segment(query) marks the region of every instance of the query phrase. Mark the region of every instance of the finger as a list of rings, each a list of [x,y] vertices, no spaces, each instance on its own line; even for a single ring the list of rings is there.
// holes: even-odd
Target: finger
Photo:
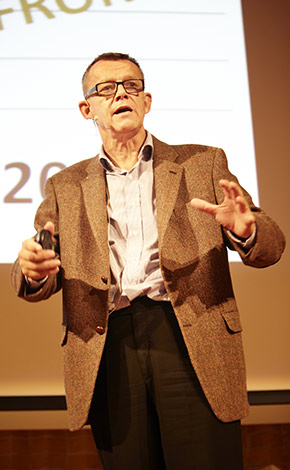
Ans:
[[[29,257],[34,256],[33,260],[34,259],[37,259],[38,255],[39,257],[40,261],[42,256],[44,260],[45,259],[55,257],[55,252],[52,250],[43,250],[42,246],[33,238],[26,240],[22,243],[22,248],[18,255],[19,256],[25,256],[24,253]],[[44,256],[44,251],[45,251],[49,252],[45,255]]]
[[[220,186],[222,187],[225,199],[227,199],[232,200],[234,196],[231,189],[230,182],[231,181],[225,180],[220,180],[219,183]]]
[[[245,198],[239,196],[236,200],[239,207],[240,213],[244,216],[246,216],[246,222],[248,225],[255,222],[256,220],[255,214],[252,212]]]
[[[193,198],[190,202],[193,207],[203,212],[209,213],[210,214],[215,215],[216,213],[217,206],[201,199],[197,198]]]
[[[31,250],[31,246],[28,246],[22,247],[21,251],[18,254],[19,259],[30,261],[36,263],[40,263],[46,260],[53,259],[55,258],[55,252],[52,250],[43,250],[41,246],[41,245],[36,242],[33,242],[38,246],[34,248],[34,244],[32,249]]]
[[[219,182],[220,186],[221,186],[231,193],[234,197],[241,196],[243,196],[243,192],[240,186],[240,185],[233,181],[224,180],[220,180]]]
[[[29,238],[31,239],[24,240],[22,244],[22,250],[26,250],[27,251],[36,253],[40,251],[41,251],[41,247],[39,243],[36,242],[34,238]]]
[[[60,271],[59,270],[60,265],[60,261],[59,259],[55,259],[53,260],[49,260],[39,264],[28,261],[22,260],[19,261],[20,266],[22,270],[23,274],[34,279],[39,279],[43,278],[47,275],[55,274]]]
[[[44,225],[44,229],[49,231],[51,234],[52,237],[54,235],[55,227],[53,223],[54,222],[49,221]]]
[[[53,269],[60,266],[61,263],[58,257],[53,259],[46,260],[42,262],[34,262],[30,260],[20,260],[20,265],[24,267],[26,269],[34,270],[40,272],[41,270],[41,272]]]
[[[57,274],[59,271],[59,267],[57,267],[57,268],[45,271],[42,272],[33,270],[34,269],[29,270],[27,269],[22,271],[25,276],[34,280],[39,280],[43,279],[47,276],[49,276]]]
[[[228,188],[230,181],[225,179],[221,179],[220,181],[219,179],[219,185],[224,188]]]
[[[229,184],[230,190],[233,193],[234,197],[238,197],[239,196],[244,197],[243,191],[242,190],[240,186],[235,182],[231,181]]]
[[[223,188],[225,196],[229,198],[231,200],[235,200],[238,196],[244,197],[243,194],[243,192],[241,188],[236,182],[232,181],[224,180],[220,180],[219,183],[222,188]]]
[[[246,200],[243,196],[237,196],[236,198],[236,202],[239,206],[240,211],[243,213],[247,212],[247,211],[251,212],[248,204]]]

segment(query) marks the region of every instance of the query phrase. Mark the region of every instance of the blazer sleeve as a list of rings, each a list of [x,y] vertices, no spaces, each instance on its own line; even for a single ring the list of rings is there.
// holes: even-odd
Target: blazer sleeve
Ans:
[[[52,295],[61,289],[61,271],[56,275],[49,276],[46,282],[42,284],[41,288],[34,292],[30,291],[26,282],[19,263],[19,259],[17,259],[12,267],[10,277],[12,286],[19,297],[31,302],[36,302],[47,299]],[[55,226],[55,238],[59,240],[58,227],[58,218],[57,201],[52,181],[49,179],[46,184],[46,196],[37,211],[35,218],[35,227],[36,231],[41,230],[47,221],[52,221]]]
[[[223,230],[226,243],[229,248],[238,251],[242,260],[245,265],[261,268],[272,265],[279,261],[285,248],[285,239],[284,235],[276,222],[272,219],[260,208],[255,206],[250,195],[242,188],[247,201],[256,218],[256,234],[255,243],[247,253],[239,244],[234,242],[228,235],[227,231]],[[220,179],[226,179],[239,183],[236,177],[230,173],[225,154],[222,149],[217,149],[213,165],[213,180],[217,204],[223,203],[224,195],[223,191],[219,184]]]

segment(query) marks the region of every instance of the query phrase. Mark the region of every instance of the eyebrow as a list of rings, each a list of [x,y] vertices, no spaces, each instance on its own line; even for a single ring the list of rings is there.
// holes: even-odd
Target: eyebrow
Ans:
[[[102,79],[102,80],[95,82],[97,83],[112,82],[123,81],[133,79],[144,79],[141,77],[134,77],[130,74],[122,78],[115,79],[115,78]]]

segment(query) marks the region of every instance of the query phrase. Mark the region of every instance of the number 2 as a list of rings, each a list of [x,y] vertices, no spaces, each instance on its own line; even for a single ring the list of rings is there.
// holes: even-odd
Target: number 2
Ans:
[[[6,165],[5,170],[13,168],[18,168],[21,172],[20,178],[18,182],[12,189],[4,198],[4,203],[31,203],[33,198],[25,198],[15,197],[16,193],[17,193],[22,189],[29,179],[31,172],[30,167],[26,163],[20,162],[14,162]],[[51,162],[44,166],[41,172],[40,177],[40,189],[42,197],[45,197],[44,190],[45,184],[47,179],[49,170],[54,167],[61,169],[65,168],[65,164],[58,162]]]
[[[4,202],[9,203],[30,203],[32,202],[32,198],[19,198],[15,197],[15,194],[25,185],[28,180],[30,176],[30,167],[26,164],[22,162],[17,162],[13,163],[10,163],[5,166],[5,170],[12,168],[16,168],[20,169],[21,173],[21,176],[19,181],[13,188],[4,198]]]

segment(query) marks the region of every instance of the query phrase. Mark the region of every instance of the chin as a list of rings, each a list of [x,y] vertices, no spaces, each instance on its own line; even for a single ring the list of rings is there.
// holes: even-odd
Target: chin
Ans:
[[[126,133],[139,132],[137,131],[141,128],[138,126],[136,126],[123,123],[118,126],[115,126],[114,130],[118,133]]]

